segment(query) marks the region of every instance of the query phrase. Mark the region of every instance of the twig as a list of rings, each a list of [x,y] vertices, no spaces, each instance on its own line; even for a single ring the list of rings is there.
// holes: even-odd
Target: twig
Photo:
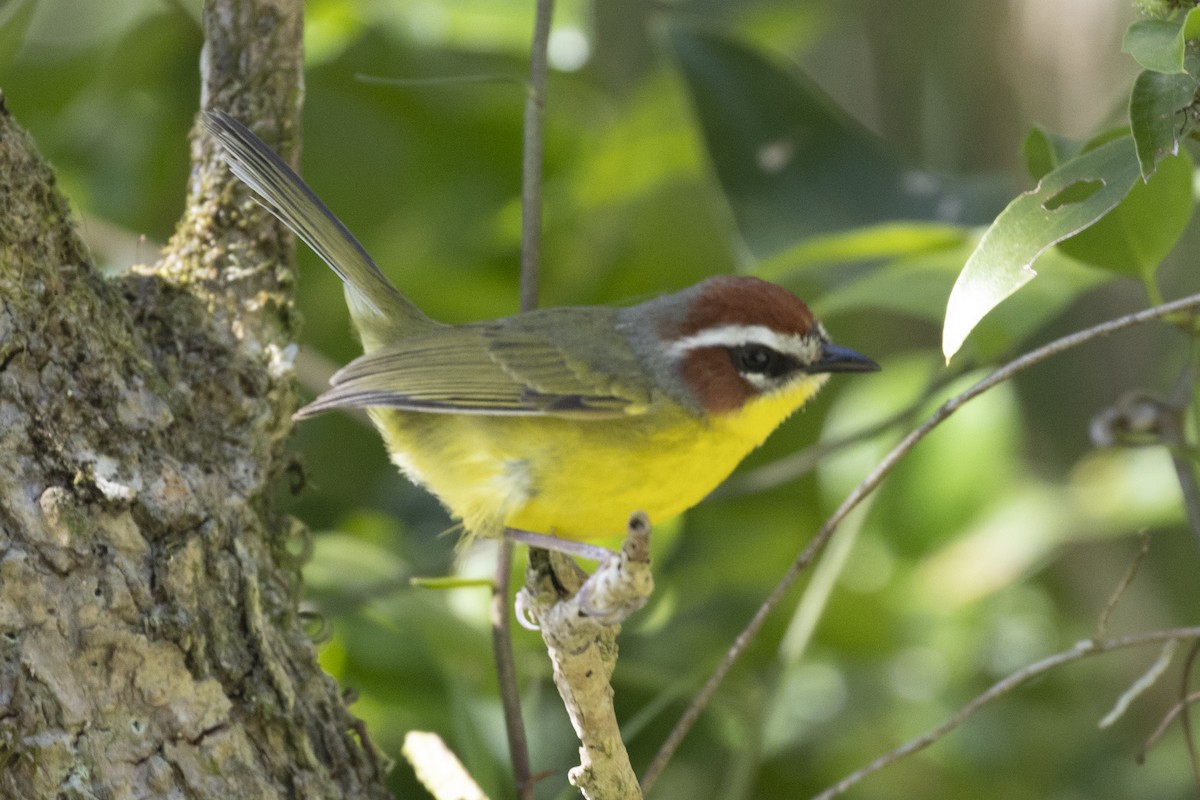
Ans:
[[[411,731],[405,735],[402,752],[412,767],[422,785],[437,800],[487,800],[486,796],[467,772],[457,757],[436,733]]]
[[[1180,486],[1189,528],[1192,532],[1194,541],[1200,546],[1200,489],[1192,462],[1186,455],[1186,449],[1182,445],[1167,448]]]
[[[502,538],[497,551],[495,576],[489,607],[494,660],[499,691],[501,699],[514,782],[520,800],[534,800],[534,790],[528,745],[521,712],[519,688],[517,684],[515,660],[512,647],[509,602],[514,543],[510,540]]]
[[[1113,707],[1098,723],[1099,729],[1106,729],[1116,723],[1124,714],[1136,699],[1153,686],[1168,668],[1178,644],[1178,640],[1170,640],[1165,643],[1159,656],[1151,666],[1120,695]]]
[[[531,53],[530,75],[524,115],[523,166],[522,176],[521,281],[521,310],[529,310],[536,307],[538,302],[538,277],[542,220],[541,192],[543,168],[544,132],[544,115],[546,96],[548,45],[554,0],[538,0]]]
[[[1162,737],[1172,721],[1190,705],[1200,701],[1200,691],[1187,695],[1170,708],[1154,731],[1147,739],[1135,758],[1136,763],[1140,765],[1145,762],[1149,750],[1153,748]]]
[[[1172,461],[1180,487],[1187,520],[1196,543],[1200,545],[1200,492],[1192,462],[1196,455],[1195,449],[1187,443],[1185,411],[1190,403],[1193,370],[1189,365],[1182,372],[1169,398],[1163,399],[1147,391],[1135,390],[1122,395],[1113,405],[1095,416],[1090,426],[1091,438],[1095,444],[1105,447],[1117,446],[1134,447],[1156,446],[1165,448]]]
[[[1192,338],[1193,352],[1186,366],[1182,369],[1168,400],[1175,414],[1170,415],[1163,433],[1167,450],[1171,455],[1171,461],[1183,495],[1183,509],[1187,511],[1188,524],[1196,544],[1200,546],[1200,486],[1196,481],[1195,466],[1193,460],[1195,453],[1189,451],[1187,440],[1187,409],[1192,402],[1192,395],[1195,384],[1195,339]]]
[[[403,88],[413,88],[459,86],[502,83],[521,85],[523,82],[516,76],[504,73],[488,73],[465,75],[436,76],[420,78],[390,78],[362,73],[356,73],[354,79],[365,84]]]
[[[643,791],[648,792],[729,671],[756,635],[768,616],[779,604],[803,571],[823,549],[840,523],[869,493],[873,491],[909,451],[943,421],[967,402],[1024,370],[1052,356],[1106,335],[1169,315],[1193,310],[1200,306],[1200,293],[1102,323],[1056,340],[1010,362],[938,408],[928,420],[903,439],[847,497],[821,527],[805,549],[799,555],[735,640],[722,660],[677,723],[642,776]]]
[[[1190,760],[1194,779],[1198,787],[1200,787],[1200,760],[1198,760],[1192,729],[1190,717],[1190,704],[1184,703],[1179,713],[1180,722]],[[1192,669],[1200,652],[1200,642],[1194,642],[1185,659],[1182,672],[1180,698],[1187,699]]]
[[[538,0],[531,49],[529,85],[525,104],[522,157],[520,307],[524,312],[537,307],[541,225],[541,196],[548,41],[554,0]],[[521,716],[519,692],[512,649],[509,603],[513,542],[506,538],[501,541],[497,556],[496,581],[490,606],[494,655],[515,783],[521,800],[534,800],[534,787],[526,737]]]
[[[1189,456],[1185,432],[1185,410],[1189,404],[1194,383],[1194,368],[1190,360],[1181,372],[1169,400],[1171,410],[1163,415],[1162,436],[1168,450],[1179,482],[1188,523],[1196,543],[1200,546],[1200,488],[1194,468]]]
[[[1157,642],[1163,642],[1175,639],[1200,639],[1200,626],[1137,633],[1109,640],[1084,640],[1069,649],[1029,665],[1003,679],[975,698],[944,722],[923,735],[913,739],[885,754],[813,798],[813,800],[829,800],[841,794],[867,777],[900,759],[927,747],[957,727],[991,702],[1027,682],[1060,666],[1085,657]]]
[[[1105,635],[1109,618],[1123,595],[1133,580],[1150,547],[1150,536],[1148,531],[1144,530],[1141,533],[1141,544],[1138,552],[1115,588],[1102,612],[1097,625],[1096,638],[1101,638]]]

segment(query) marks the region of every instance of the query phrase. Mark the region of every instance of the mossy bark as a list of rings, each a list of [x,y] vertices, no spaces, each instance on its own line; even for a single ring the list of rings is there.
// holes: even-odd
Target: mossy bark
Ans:
[[[285,447],[294,403],[290,358],[293,327],[290,237],[235,184],[209,144],[194,134],[188,208],[161,262],[109,280],[92,266],[51,172],[0,97],[0,797],[386,798],[377,762],[333,681],[321,673],[297,608],[298,566],[288,546],[305,532],[275,509],[271,497],[290,469]],[[212,0],[205,9],[204,107],[225,107],[286,153],[295,153],[302,86],[300,0]]]

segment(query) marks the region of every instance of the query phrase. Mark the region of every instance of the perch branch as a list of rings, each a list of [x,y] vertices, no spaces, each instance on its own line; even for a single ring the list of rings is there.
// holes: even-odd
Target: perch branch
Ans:
[[[580,765],[569,772],[569,780],[590,800],[614,798],[633,800],[642,796],[616,721],[610,678],[617,661],[617,639],[622,621],[645,604],[653,588],[649,551],[650,523],[640,512],[631,517],[624,545],[618,555],[601,563],[589,578],[562,554],[533,550],[529,576],[517,602],[528,618],[539,626],[553,665],[554,680],[580,742]]]

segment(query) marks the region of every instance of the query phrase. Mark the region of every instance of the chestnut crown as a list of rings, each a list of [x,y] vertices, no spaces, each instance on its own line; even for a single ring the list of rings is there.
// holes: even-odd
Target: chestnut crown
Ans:
[[[707,280],[681,293],[682,315],[666,315],[657,331],[678,376],[697,403],[708,413],[734,412],[755,397],[789,387],[799,380],[813,380],[823,384],[826,373],[875,371],[880,368],[874,361],[848,348],[835,345],[804,302],[782,287],[750,276],[723,276]]]

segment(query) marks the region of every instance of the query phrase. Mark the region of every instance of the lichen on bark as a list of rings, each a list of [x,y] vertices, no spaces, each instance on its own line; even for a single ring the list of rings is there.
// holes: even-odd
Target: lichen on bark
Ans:
[[[109,280],[92,266],[50,169],[0,100],[0,797],[387,797],[373,752],[361,741],[336,684],[321,673],[297,610],[298,567],[287,547],[298,526],[275,509],[271,494],[290,464],[285,447],[294,401],[290,369],[292,245],[278,225],[248,201],[197,134],[187,213],[161,262]],[[206,100],[237,107],[294,149],[301,87],[301,13],[299,0],[213,1],[206,6]]]

